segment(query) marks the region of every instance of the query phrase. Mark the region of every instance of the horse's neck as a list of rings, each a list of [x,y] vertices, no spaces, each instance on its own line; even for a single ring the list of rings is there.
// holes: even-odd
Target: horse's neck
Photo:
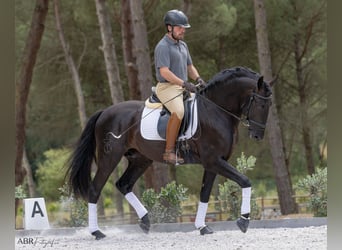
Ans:
[[[234,82],[230,84],[222,84],[221,86],[212,88],[211,90],[206,93],[206,97],[211,101],[222,108],[228,111],[232,112],[237,115],[241,115],[241,106],[244,99],[246,95],[246,87],[244,87],[242,83],[236,82]]]

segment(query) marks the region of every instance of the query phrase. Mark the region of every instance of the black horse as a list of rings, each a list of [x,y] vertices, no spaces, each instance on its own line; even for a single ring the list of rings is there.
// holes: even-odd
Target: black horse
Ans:
[[[251,184],[248,178],[239,172],[227,161],[231,155],[239,121],[248,126],[249,136],[257,140],[263,139],[269,108],[271,104],[271,84],[265,82],[262,76],[242,66],[224,70],[214,76],[205,87],[196,93],[198,117],[198,127],[193,137],[186,141],[186,151],[179,150],[186,163],[199,163],[204,167],[204,172],[195,224],[201,235],[213,233],[212,229],[205,225],[205,217],[207,210],[209,198],[216,175],[218,174],[236,182],[242,189],[241,217],[237,220],[237,224],[242,232],[246,232],[249,224]],[[146,234],[150,228],[148,212],[132,191],[133,186],[153,161],[163,162],[162,157],[165,141],[161,140],[147,140],[142,137],[140,130],[140,124],[145,103],[141,101],[126,101],[97,112],[91,116],[78,142],[75,150],[71,156],[67,172],[70,188],[76,197],[81,197],[88,201],[89,231],[98,239],[105,237],[98,227],[96,205],[102,189],[108,178],[124,155],[128,161],[128,167],[116,183],[116,186],[135,210],[140,220],[140,226]],[[91,166],[94,159],[96,161],[97,169],[95,176],[91,179]]]

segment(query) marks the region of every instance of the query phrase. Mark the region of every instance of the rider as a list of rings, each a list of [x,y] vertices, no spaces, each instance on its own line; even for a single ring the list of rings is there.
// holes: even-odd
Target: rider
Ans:
[[[158,82],[156,88],[156,93],[158,97],[165,106],[170,111],[171,115],[167,125],[166,136],[166,143],[165,152],[163,155],[163,160],[169,163],[175,164],[184,162],[184,159],[176,156],[175,149],[176,141],[184,114],[183,95],[184,88],[185,89],[191,92],[196,92],[196,86],[188,81],[188,74],[191,79],[196,81],[197,85],[205,85],[205,83],[194,66],[186,43],[183,41],[186,28],[190,28],[187,17],[182,11],[176,10],[169,10],[164,17],[164,24],[166,25],[167,33],[158,43],[155,48],[154,55],[155,62],[156,78]]]

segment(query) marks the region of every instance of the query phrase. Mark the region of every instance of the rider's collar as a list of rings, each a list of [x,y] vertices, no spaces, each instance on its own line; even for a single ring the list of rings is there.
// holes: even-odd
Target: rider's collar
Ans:
[[[175,40],[171,38],[170,38],[168,34],[166,34],[165,37],[166,37],[166,41],[170,44],[175,45],[179,44],[181,41],[182,40]]]

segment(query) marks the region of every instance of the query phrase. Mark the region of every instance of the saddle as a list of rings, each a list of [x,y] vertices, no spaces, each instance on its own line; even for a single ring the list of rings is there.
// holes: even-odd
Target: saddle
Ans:
[[[150,97],[145,101],[145,105],[147,108],[156,109],[160,109],[159,115],[160,114],[157,125],[157,131],[160,137],[164,139],[166,139],[166,132],[167,124],[171,114],[169,110],[163,105],[157,96],[155,91],[155,87],[152,87],[152,93]],[[179,130],[179,134],[178,137],[185,135],[186,131],[188,130],[191,119],[192,114],[192,110],[191,106],[193,102],[193,98],[189,92],[184,92],[183,96],[184,106],[184,116]]]

